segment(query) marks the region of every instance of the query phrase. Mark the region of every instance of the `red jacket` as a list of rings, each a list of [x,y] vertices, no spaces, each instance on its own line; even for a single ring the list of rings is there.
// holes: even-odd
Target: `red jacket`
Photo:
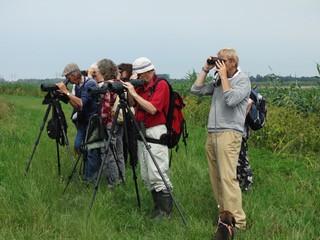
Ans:
[[[136,112],[135,116],[137,121],[142,121],[147,129],[148,128],[167,123],[166,122],[166,117],[168,113],[170,93],[169,87],[165,81],[161,81],[156,84],[160,79],[155,75],[153,79],[142,87],[137,87],[136,91],[140,96],[151,103],[158,111],[153,115],[143,110],[138,104],[136,108]]]

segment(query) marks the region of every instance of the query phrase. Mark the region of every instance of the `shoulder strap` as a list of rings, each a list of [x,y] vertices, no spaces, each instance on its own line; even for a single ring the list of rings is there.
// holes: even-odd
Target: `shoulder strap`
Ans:
[[[83,88],[84,88],[85,84],[89,82],[90,78],[84,77],[84,82],[82,86],[80,87]]]
[[[89,82],[89,78],[84,77],[84,82],[83,83],[79,88],[78,86],[78,90],[81,96],[81,93],[86,83]]]
[[[167,80],[165,79],[157,79],[154,84],[150,89],[150,94],[153,94],[155,90],[155,89],[160,81],[165,81],[167,84],[169,88],[169,89],[171,93],[171,86]]]
[[[174,95],[173,90],[171,85],[167,80],[162,78],[163,79],[158,79],[152,88],[154,92],[157,85],[160,81],[165,81],[169,89],[169,102],[168,113],[166,117],[166,124],[168,132],[170,132],[172,129],[173,110],[174,106]]]

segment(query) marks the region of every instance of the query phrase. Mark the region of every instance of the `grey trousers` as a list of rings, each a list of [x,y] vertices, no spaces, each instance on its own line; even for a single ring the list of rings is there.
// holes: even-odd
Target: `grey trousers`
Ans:
[[[124,180],[125,178],[125,165],[123,151],[123,127],[120,125],[116,127],[115,136],[111,141],[110,147],[109,148],[106,155],[105,153],[107,149],[102,149],[101,154],[102,161],[105,161],[105,163],[103,171],[106,176],[107,182],[107,184],[113,186],[121,181],[121,174]],[[118,161],[115,160],[114,153],[118,159]],[[110,137],[110,131],[108,128],[108,133]]]

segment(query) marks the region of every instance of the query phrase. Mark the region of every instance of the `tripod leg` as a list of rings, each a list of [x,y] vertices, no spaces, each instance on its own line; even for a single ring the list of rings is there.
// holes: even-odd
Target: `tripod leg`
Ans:
[[[86,149],[81,149],[80,152],[82,154],[82,158],[83,158],[81,162],[80,163],[79,172],[79,176],[85,176],[86,172],[86,168],[88,156],[88,151],[84,150]],[[82,144],[85,145],[85,144],[86,143]]]
[[[68,155],[71,162],[74,162],[74,158],[70,148],[69,141],[67,136],[63,128],[62,127],[62,132],[65,140],[65,144],[67,149]]]
[[[126,150],[128,153],[128,148],[130,147],[129,143],[128,130],[128,126],[130,119],[130,115],[128,115],[125,103],[122,103],[121,108],[124,115],[123,114],[124,123],[123,121],[124,131],[124,139],[126,143],[127,148]],[[139,209],[141,209],[141,204],[139,192],[137,180],[137,174],[136,176],[135,166],[131,159],[134,156],[130,156],[130,163],[133,175],[133,179],[134,181],[136,194],[137,202]]]
[[[111,141],[114,136],[114,133],[120,109],[120,105],[118,105],[115,113],[110,131],[110,135],[107,142],[106,139],[103,139],[104,144],[104,148],[103,151],[105,151],[105,155],[106,157],[110,148]],[[104,158],[103,160],[102,158],[101,164],[97,178],[95,183],[93,195],[89,206],[88,218],[89,218],[93,204],[95,200],[97,192],[103,169],[104,166],[106,162],[106,158]]]
[[[137,181],[137,177],[135,169],[135,166],[133,165],[131,165],[132,170],[133,174],[133,178],[135,185],[136,194],[137,202],[139,209],[141,209],[141,204],[139,192],[138,187]]]
[[[125,182],[122,171],[121,170],[119,163],[120,161],[118,155],[117,157],[117,153],[116,146],[113,144],[111,144],[111,151],[115,162],[117,167],[120,178],[124,184]]]
[[[47,108],[46,112],[44,116],[42,124],[41,124],[39,133],[34,145],[30,158],[27,161],[25,171],[25,175],[27,175],[32,159],[36,150],[37,146],[39,143],[40,138],[42,133],[44,129],[45,124],[46,122],[51,109],[51,104],[49,104]]]
[[[102,158],[101,164],[96,181],[95,183],[93,195],[89,206],[88,218],[89,218],[93,204],[95,200],[98,189],[99,184],[101,179],[103,168],[105,164],[106,158],[104,158],[103,160]],[[110,145],[111,141],[111,137],[110,136],[107,142],[106,142],[104,138],[104,147],[103,151],[107,151],[105,153],[105,155],[107,155]]]
[[[82,154],[80,153],[77,159],[77,160],[74,165],[71,173],[68,177],[68,180],[65,187],[63,191],[63,195],[65,193],[70,183],[73,176],[76,171],[77,166],[80,160]]]
[[[60,177],[61,173],[61,168],[60,159],[59,144],[58,139],[56,139],[56,144],[57,158],[57,162],[58,174]]]
[[[58,118],[60,128],[60,132],[62,132],[62,137],[63,135],[64,142],[66,146],[69,158],[70,158],[71,162],[75,162],[74,158],[71,151],[68,138],[64,127],[62,116],[64,116],[63,111],[62,113],[61,105],[59,101],[60,100],[54,100],[53,103],[53,108]]]
[[[164,184],[168,192],[172,199],[174,204],[178,210],[184,224],[187,225],[187,221],[182,212],[182,210],[174,197],[172,193],[171,189],[168,184],[164,177],[164,176],[152,153],[150,149],[151,148],[149,144],[147,142],[138,124],[135,120],[133,115],[129,107],[128,108],[128,112],[133,120],[134,120],[134,123],[135,127],[139,134],[144,144],[144,145],[148,152]]]
[[[123,117],[123,127],[124,133],[122,138],[123,144],[123,152],[125,163],[126,164],[127,164],[129,156],[129,147],[128,134],[127,119],[126,109],[124,108],[120,108],[122,109]]]

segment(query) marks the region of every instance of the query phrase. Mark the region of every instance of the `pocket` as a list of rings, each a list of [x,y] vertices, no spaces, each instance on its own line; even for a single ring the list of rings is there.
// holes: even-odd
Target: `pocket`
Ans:
[[[238,156],[240,152],[241,145],[242,139],[242,134],[238,132],[234,132],[236,131],[232,132],[231,131],[231,135],[230,137],[232,138],[231,143],[230,149],[232,149],[232,153],[233,151],[235,155]]]

